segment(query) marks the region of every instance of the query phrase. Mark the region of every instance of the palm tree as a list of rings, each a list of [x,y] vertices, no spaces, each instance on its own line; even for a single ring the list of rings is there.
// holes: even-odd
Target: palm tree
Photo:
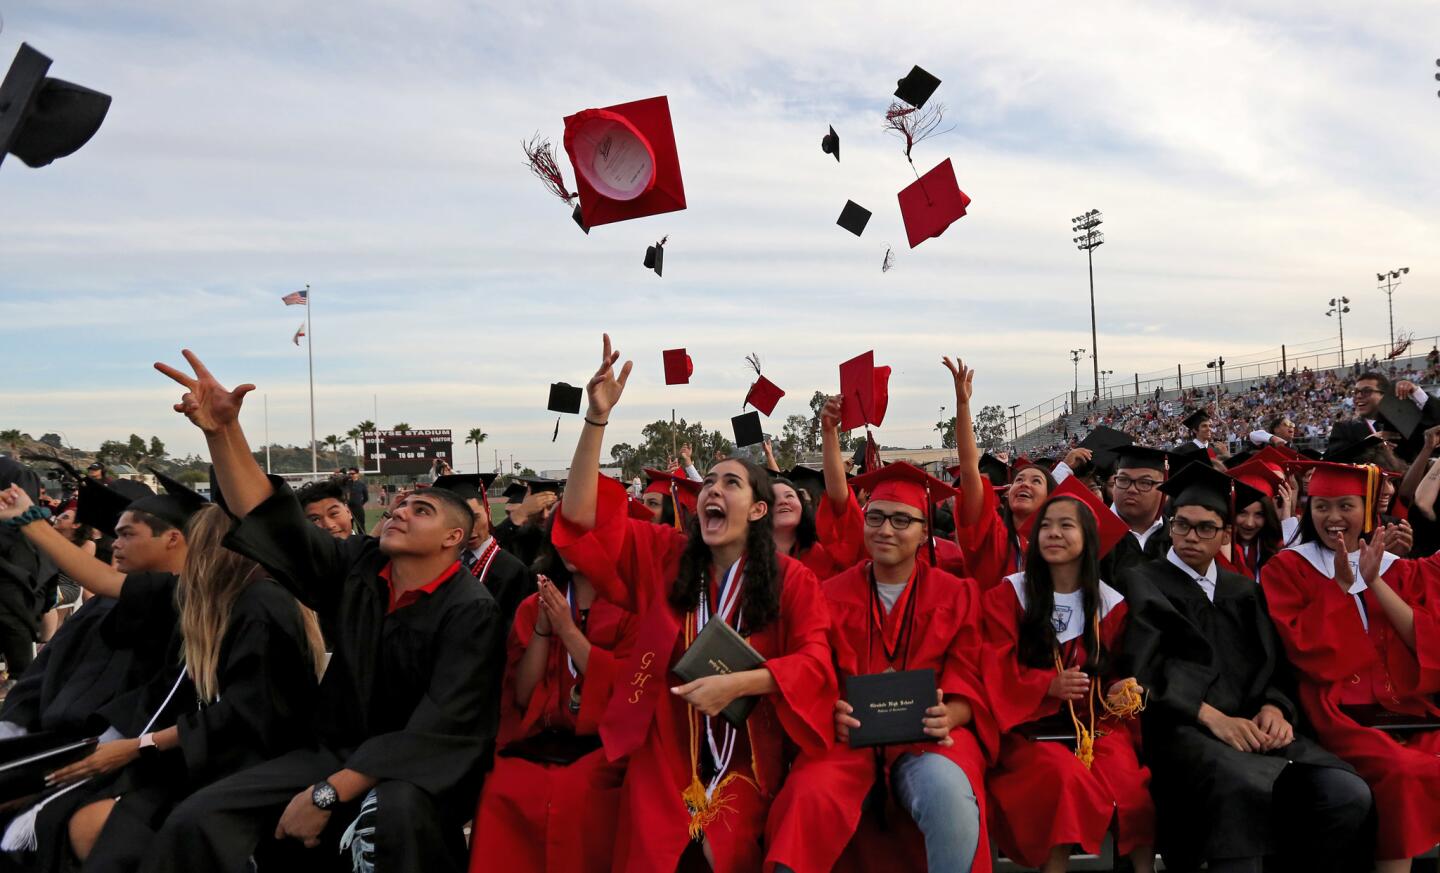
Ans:
[[[336,463],[337,467],[340,466],[340,457],[338,451],[338,447],[341,441],[339,436],[332,434],[326,436],[323,441],[330,446],[335,455]]]
[[[393,425],[392,430],[402,434],[407,433],[411,430],[411,426],[407,423],[402,422]]]
[[[346,437],[354,446],[357,458],[361,457],[360,441],[362,436],[361,432],[358,428],[352,428],[346,433]]]
[[[376,429],[375,421],[365,420],[357,424],[355,430],[359,435],[360,440],[363,442],[367,435],[372,434]],[[358,453],[363,458],[363,450]]]
[[[488,438],[488,434],[484,433],[482,429],[477,427],[470,430],[465,441],[468,445],[474,443],[475,447],[477,472],[480,471],[479,445]]]
[[[3,442],[9,449],[12,456],[18,458],[19,453],[18,449],[23,436],[20,430],[16,429],[9,429],[0,432],[0,442]]]

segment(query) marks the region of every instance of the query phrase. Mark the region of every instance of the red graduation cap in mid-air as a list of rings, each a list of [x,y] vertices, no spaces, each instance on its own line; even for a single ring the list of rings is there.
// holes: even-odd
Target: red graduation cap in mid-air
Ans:
[[[600,109],[588,109],[566,117],[563,143],[575,171],[583,226],[589,228],[624,220],[686,209],[685,194],[667,99],[661,96]]]
[[[688,384],[690,377],[693,373],[693,362],[684,348],[678,349],[664,350],[662,354],[665,380],[666,385]]]
[[[777,404],[784,397],[785,392],[767,378],[762,375],[749,388],[744,403],[753,407],[768,416],[772,415]]]
[[[888,404],[888,383],[891,367],[875,367],[873,350],[840,364],[840,386],[842,401],[840,429],[848,431],[866,425],[881,426]]]
[[[971,200],[958,186],[951,160],[948,158],[897,194],[909,244],[912,249],[927,239],[940,236],[953,222],[964,216]]]

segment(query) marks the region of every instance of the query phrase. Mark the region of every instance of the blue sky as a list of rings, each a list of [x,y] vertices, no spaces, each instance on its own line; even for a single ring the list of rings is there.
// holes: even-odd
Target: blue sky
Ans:
[[[304,350],[289,342],[302,313],[278,298],[308,282],[314,289],[318,434],[342,433],[379,406],[380,423],[489,431],[487,448],[537,467],[564,466],[579,420],[568,419],[555,445],[543,401],[550,380],[582,381],[594,370],[602,329],[638,367],[609,436],[633,442],[642,423],[677,412],[725,428],[750,380],[742,358],[757,351],[786,392],[772,430],[819,388],[834,390],[837,363],[870,348],[895,370],[885,443],[932,443],[940,406],[953,406],[941,354],[962,354],[978,368],[976,402],[1033,405],[1071,385],[1070,348],[1091,346],[1084,257],[1071,246],[1070,216],[1100,207],[1108,240],[1095,257],[1101,364],[1123,376],[1332,336],[1324,301],[1341,292],[1353,299],[1347,346],[1384,341],[1387,315],[1373,273],[1402,264],[1413,269],[1396,298],[1396,325],[1428,336],[1440,329],[1435,317],[1439,108],[1433,76],[1440,6],[1419,2],[981,4],[762,3],[320,3],[0,2],[0,56],[7,62],[24,40],[56,59],[51,73],[113,94],[111,115],[85,150],[38,171],[10,159],[0,170],[0,344],[18,354],[0,385],[0,427],[62,431],[79,446],[134,432],[159,434],[174,451],[199,450],[198,434],[168,408],[176,393],[148,364],[193,347],[226,382],[254,381],[269,398],[271,438],[297,444],[308,438]],[[520,142],[537,131],[559,141],[565,114],[661,94],[669,95],[690,209],[581,233],[522,165]],[[944,236],[907,250],[894,195],[913,179],[898,143],[879,129],[895,80],[917,62],[938,76],[952,131],[915,149],[921,171],[950,156],[973,206]],[[692,386],[664,387],[659,351],[685,345],[697,365]],[[876,211],[859,240],[833,225],[847,198]],[[664,279],[639,266],[646,244],[669,234]],[[844,140],[840,165],[817,148],[830,123]],[[879,271],[886,244],[897,247],[897,269]],[[246,422],[259,441],[259,395]]]

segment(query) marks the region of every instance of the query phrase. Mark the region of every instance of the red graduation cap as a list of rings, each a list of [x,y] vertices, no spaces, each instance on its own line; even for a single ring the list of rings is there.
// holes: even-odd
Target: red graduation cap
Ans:
[[[850,487],[867,492],[867,501],[891,501],[901,503],[927,514],[931,505],[959,495],[959,490],[906,462],[898,461],[857,477],[850,481]]]
[[[608,223],[686,209],[685,194],[667,99],[662,96],[599,109],[587,109],[566,118],[563,144],[575,170],[583,227],[591,228]]]
[[[666,385],[687,384],[693,372],[693,362],[684,348],[678,349],[664,350],[662,354],[665,380]]]
[[[897,194],[909,244],[912,249],[927,239],[940,236],[953,222],[964,216],[971,200],[958,186],[951,160],[948,158]]]
[[[699,493],[703,483],[689,479],[682,469],[668,472],[647,468],[643,470],[649,482],[643,493],[657,493],[672,497],[682,508],[691,513],[695,512]]]
[[[752,406],[767,416],[772,415],[775,407],[783,396],[785,392],[764,376],[759,376],[747,393],[744,403]]]
[[[873,350],[840,364],[840,386],[842,401],[840,429],[848,431],[866,425],[881,426],[888,404],[888,383],[891,367],[875,367]]]
[[[1272,500],[1277,496],[1279,487],[1285,482],[1285,475],[1280,467],[1261,459],[1257,456],[1227,471],[1227,474],[1236,480],[1254,489]]]
[[[1104,502],[1074,476],[1069,476],[1053,491],[1047,501],[1060,497],[1069,496],[1080,500],[1089,510],[1095,519],[1099,536],[1099,550],[1098,557],[1103,558],[1120,542],[1129,530],[1129,526],[1103,503]]]

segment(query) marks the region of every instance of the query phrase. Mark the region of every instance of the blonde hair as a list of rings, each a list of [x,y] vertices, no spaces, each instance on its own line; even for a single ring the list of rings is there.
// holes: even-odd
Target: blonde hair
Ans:
[[[226,548],[222,542],[230,527],[230,521],[222,509],[214,504],[201,508],[187,523],[185,533],[188,550],[175,595],[183,641],[182,650],[186,669],[202,701],[214,701],[219,695],[218,671],[221,649],[236,600],[250,584],[265,577],[263,569],[254,561]],[[313,611],[296,602],[317,677],[323,668],[324,645],[318,622]]]

